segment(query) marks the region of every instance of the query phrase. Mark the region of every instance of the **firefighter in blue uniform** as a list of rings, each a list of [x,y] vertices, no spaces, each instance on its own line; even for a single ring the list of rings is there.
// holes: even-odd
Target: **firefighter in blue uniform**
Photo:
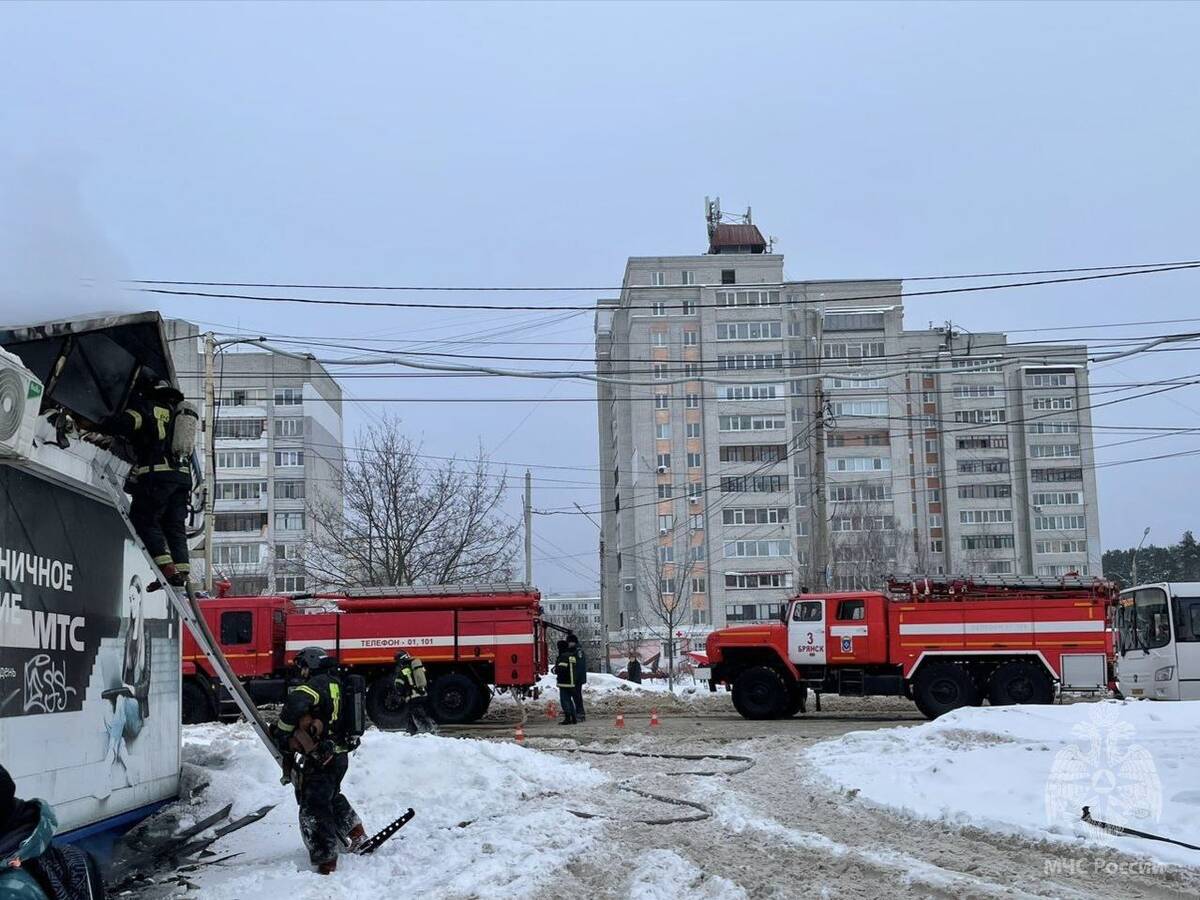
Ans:
[[[339,731],[344,691],[336,672],[336,662],[319,647],[307,647],[296,656],[296,663],[304,683],[290,691],[279,719],[273,727],[273,737],[285,756],[285,775],[296,787],[301,833],[312,863],[322,875],[335,871],[340,842],[354,853],[366,838],[365,830],[357,814],[341,791],[342,781],[348,771],[348,753],[357,747],[357,738],[348,738]],[[297,753],[303,758],[299,768],[293,764]]]
[[[172,447],[179,415],[194,415],[194,410],[183,403],[183,394],[163,380],[141,387],[125,410],[102,425],[100,431],[125,438],[132,447],[134,462],[126,487],[132,498],[129,515],[134,528],[168,583],[180,587],[187,585],[190,569],[186,525],[188,503],[192,488],[191,459],[175,453]]]

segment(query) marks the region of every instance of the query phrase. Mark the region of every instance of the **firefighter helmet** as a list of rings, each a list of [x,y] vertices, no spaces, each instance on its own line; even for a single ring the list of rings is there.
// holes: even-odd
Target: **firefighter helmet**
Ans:
[[[302,670],[306,669],[314,673],[325,666],[327,660],[331,661],[328,656],[322,648],[318,646],[310,646],[300,650],[295,659],[296,666]]]

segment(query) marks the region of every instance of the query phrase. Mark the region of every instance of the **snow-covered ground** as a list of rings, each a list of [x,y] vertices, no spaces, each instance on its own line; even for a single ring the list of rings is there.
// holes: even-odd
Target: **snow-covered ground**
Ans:
[[[221,854],[244,853],[230,862],[201,868],[191,876],[206,900],[273,896],[293,900],[389,896],[399,890],[408,895],[430,897],[523,897],[554,878],[560,869],[587,852],[605,825],[599,820],[584,820],[568,814],[566,798],[603,784],[607,778],[584,762],[564,760],[511,744],[369,731],[353,759],[343,790],[372,832],[411,806],[417,810],[416,818],[371,858],[341,857],[335,882],[312,873],[299,835],[296,804],[291,789],[280,785],[275,763],[244,724],[191,726],[185,729],[184,763],[204,769],[198,776],[211,782],[189,810],[195,821],[232,801],[234,818],[271,802],[279,805],[262,821],[224,839],[212,848]]]
[[[671,692],[666,679],[648,679],[638,684],[604,673],[590,672],[583,687],[585,706],[589,698],[600,700],[612,700],[624,697],[644,697],[652,695],[667,695]],[[677,680],[673,693],[677,697],[685,700],[709,692],[706,683],[694,682],[689,675]],[[559,697],[555,674],[551,672],[540,677],[536,685],[543,695],[553,699]],[[494,701],[506,702],[508,695],[497,695]]]
[[[1107,701],[1074,705],[966,708],[920,726],[851,733],[810,747],[802,755],[803,762],[861,800],[894,808],[913,816],[1039,838],[1106,843],[1124,852],[1180,865],[1200,866],[1200,852],[1144,839],[1103,835],[1079,821],[1082,806],[1090,806],[1094,819],[1200,845],[1200,792],[1196,748],[1200,733],[1200,702],[1164,703]]]

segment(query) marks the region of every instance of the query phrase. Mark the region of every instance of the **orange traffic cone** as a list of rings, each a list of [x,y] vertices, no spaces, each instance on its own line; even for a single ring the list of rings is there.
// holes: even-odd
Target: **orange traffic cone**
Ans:
[[[625,723],[624,716],[622,711],[618,711],[614,724],[616,728],[625,728]]]
[[[650,727],[657,727],[660,725],[660,721],[657,709],[653,708],[651,712],[650,722],[649,723]]]
[[[516,743],[523,744],[525,740],[525,733],[523,723],[518,723],[516,727],[514,736]]]
[[[552,720],[557,718],[558,714],[558,710],[555,703],[552,699],[547,705],[546,710],[546,717]]]

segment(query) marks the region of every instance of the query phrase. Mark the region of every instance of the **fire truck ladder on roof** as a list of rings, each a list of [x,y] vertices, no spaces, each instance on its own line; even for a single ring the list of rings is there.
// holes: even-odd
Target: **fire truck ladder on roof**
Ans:
[[[1117,593],[1116,584],[1099,578],[1070,575],[1050,579],[1021,575],[937,575],[899,574],[888,577],[887,582],[889,592],[914,598],[933,597],[987,596],[999,598],[1019,594],[1041,594],[1054,595],[1071,594],[1113,598]]]
[[[420,597],[534,593],[535,589],[526,583],[500,583],[459,584],[420,586],[391,586],[347,589],[334,594],[320,594],[317,598],[334,597],[343,597],[349,599]]]
[[[239,679],[235,675],[212,633],[195,597],[189,587],[185,592],[169,585],[142,542],[129,518],[124,490],[116,482],[110,472],[105,478],[114,507],[120,515],[134,541],[153,571],[158,573],[159,582],[184,623],[190,629],[195,640],[240,711],[281,768],[283,764],[282,753],[270,737],[267,726]]]

